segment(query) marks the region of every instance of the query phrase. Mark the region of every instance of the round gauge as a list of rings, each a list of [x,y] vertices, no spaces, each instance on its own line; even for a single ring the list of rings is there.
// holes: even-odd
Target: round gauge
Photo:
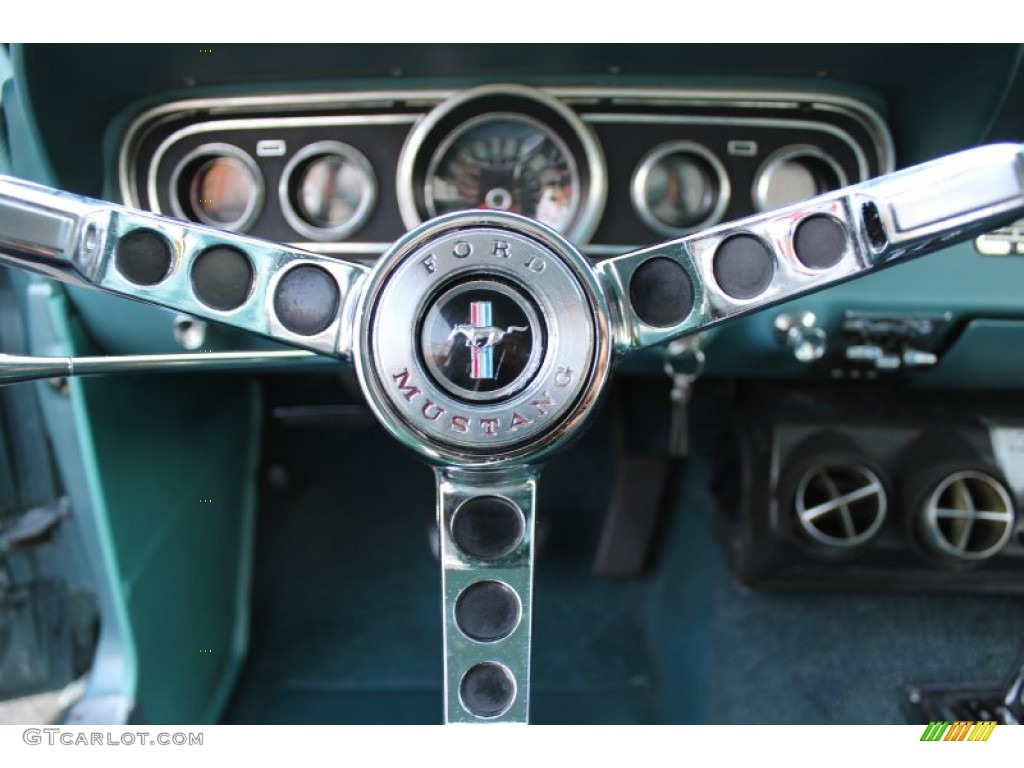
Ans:
[[[250,156],[235,146],[226,144],[208,144],[193,150],[179,163],[172,176],[172,207],[179,218],[188,219],[227,230],[244,231],[255,218],[262,204],[264,192],[262,176],[258,167]]]
[[[428,167],[424,193],[426,207],[430,217],[465,209],[479,209],[509,211],[535,219],[562,233],[566,232],[579,211],[581,182],[575,161],[564,142],[549,129],[537,121],[520,115],[483,115],[465,123],[442,143]]]
[[[755,204],[760,211],[769,211],[806,200],[847,185],[847,175],[835,159],[813,146],[801,145],[784,148],[770,156],[759,170],[755,179],[753,195]]]
[[[598,226],[607,194],[607,176],[603,155],[592,131],[572,109],[546,92],[515,84],[472,88],[458,93],[439,104],[412,128],[399,157],[396,192],[403,223],[410,229],[435,216],[457,211],[503,211],[523,215],[546,225],[578,243],[585,243]]]
[[[729,180],[723,165],[712,153],[702,146],[689,142],[673,142],[659,146],[648,153],[638,166],[633,178],[631,191],[634,205],[641,218],[655,230],[668,235],[685,234],[697,228],[715,223],[720,220],[727,206],[730,192]]]
[[[366,221],[376,200],[377,186],[372,167],[362,154],[349,145],[333,141],[322,141],[306,146],[292,157],[284,169],[279,191],[283,213],[289,224],[299,233],[314,240],[340,240],[355,231]]]

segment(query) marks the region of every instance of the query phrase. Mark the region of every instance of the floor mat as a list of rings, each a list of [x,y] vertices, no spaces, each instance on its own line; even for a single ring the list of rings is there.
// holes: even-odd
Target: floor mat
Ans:
[[[905,685],[999,683],[1009,674],[1021,649],[1024,635],[1024,600],[1001,597],[853,594],[799,594],[752,592],[727,582],[718,585],[712,635],[714,652],[710,710],[712,721],[736,723],[905,723]]]

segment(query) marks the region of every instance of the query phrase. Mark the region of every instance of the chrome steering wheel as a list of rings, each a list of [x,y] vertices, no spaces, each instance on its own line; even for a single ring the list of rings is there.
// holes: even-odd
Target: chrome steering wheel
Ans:
[[[579,432],[602,394],[615,362],[627,355],[820,288],[857,277],[991,229],[1024,214],[1024,149],[1017,145],[997,145],[960,153],[791,206],[596,263],[553,230],[511,213],[460,212],[428,221],[392,245],[373,268],[0,177],[0,262],[237,327],[353,364],[369,406],[388,431],[435,467],[444,613],[446,722],[527,722],[529,709],[534,513],[537,482],[545,459]]]

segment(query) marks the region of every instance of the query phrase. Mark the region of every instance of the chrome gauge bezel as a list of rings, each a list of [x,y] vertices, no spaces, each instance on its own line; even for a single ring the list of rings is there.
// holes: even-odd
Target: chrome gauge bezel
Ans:
[[[282,213],[290,226],[298,233],[315,241],[326,241],[343,240],[360,229],[368,220],[376,205],[378,190],[376,175],[372,165],[362,152],[348,144],[333,140],[323,140],[306,145],[292,156],[282,171],[278,191]],[[301,180],[292,178],[303,163],[317,157],[333,155],[350,161],[364,174],[365,192],[350,219],[334,227],[319,227],[309,222],[299,213],[292,201],[292,189]]]
[[[437,210],[432,191],[433,187],[432,182],[442,161],[455,143],[469,132],[480,126],[491,122],[504,121],[515,122],[529,125],[543,134],[554,143],[567,162],[572,180],[571,222],[578,220],[583,199],[580,193],[583,182],[576,158],[564,140],[550,126],[531,116],[513,112],[488,112],[461,123],[447,135],[433,152],[424,175],[422,189],[424,207],[429,218],[435,218],[441,214]]]
[[[596,230],[603,212],[608,190],[607,173],[603,152],[591,129],[572,109],[549,93],[525,86],[505,84],[482,86],[459,92],[439,104],[416,123],[403,146],[397,165],[396,189],[399,211],[404,225],[410,230],[432,217],[426,206],[426,187],[445,146],[482,119],[503,115],[522,121],[533,121],[562,143],[576,167],[580,185],[578,208],[570,225],[562,235],[578,245],[587,243]]]
[[[170,204],[174,216],[183,220],[194,221],[229,231],[244,232],[252,225],[263,206],[265,198],[265,183],[261,169],[251,156],[236,145],[219,142],[213,142],[201,145],[187,153],[175,166],[171,174],[170,189]],[[187,212],[178,193],[183,173],[198,160],[204,157],[225,157],[238,160],[251,172],[255,183],[249,202],[241,216],[233,222],[227,223],[215,220],[203,213],[201,209],[195,206],[192,213]]]
[[[656,232],[669,236],[682,236],[718,223],[722,220],[731,200],[731,186],[728,173],[724,165],[717,156],[703,145],[690,141],[673,141],[660,144],[649,151],[641,160],[634,172],[630,185],[631,199],[635,210],[640,218]],[[650,209],[646,199],[645,188],[651,172],[662,159],[677,152],[693,154],[706,161],[714,172],[718,186],[718,194],[716,202],[711,211],[704,219],[689,227],[673,227],[660,220]]]
[[[767,196],[767,188],[773,175],[786,162],[803,157],[807,157],[823,163],[835,174],[838,182],[837,189],[850,183],[845,171],[835,158],[812,144],[797,144],[783,147],[767,157],[755,174],[751,194],[756,212],[764,212],[768,211]],[[803,201],[791,201],[781,207],[785,207]],[[825,194],[833,190],[819,190],[816,194]]]

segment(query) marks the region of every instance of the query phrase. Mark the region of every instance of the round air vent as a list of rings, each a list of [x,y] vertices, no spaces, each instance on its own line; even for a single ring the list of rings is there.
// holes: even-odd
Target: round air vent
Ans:
[[[824,457],[807,467],[797,483],[793,499],[792,510],[802,530],[815,542],[834,548],[851,548],[865,543],[877,533],[884,522],[888,506],[885,486],[878,474],[867,466],[857,461]]]
[[[931,493],[926,495],[918,513],[919,527],[925,544],[936,553],[964,560],[983,560],[998,554],[1010,537],[1015,523],[1015,512],[1012,499],[1002,482],[987,472],[970,469],[945,474],[935,483]]]

